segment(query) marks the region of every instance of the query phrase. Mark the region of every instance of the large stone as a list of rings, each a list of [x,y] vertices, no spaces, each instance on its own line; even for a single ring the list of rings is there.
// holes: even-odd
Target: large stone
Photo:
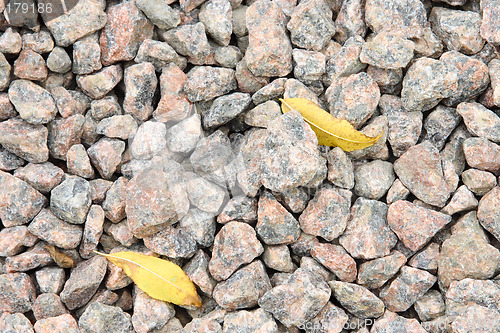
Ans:
[[[171,175],[159,168],[149,168],[142,171],[129,182],[127,188],[127,202],[126,206],[127,222],[131,231],[135,236],[140,238],[151,235],[176,222],[182,218],[187,212],[189,208],[189,203],[186,192],[182,187],[175,184]]]
[[[292,69],[292,47],[289,39],[286,33],[285,22],[285,18],[279,6],[273,2],[266,0],[259,0],[251,5],[246,12],[246,23],[249,33],[249,44],[245,58],[249,69],[255,76],[278,77],[283,77],[290,73]]]
[[[38,213],[42,209],[46,202],[46,198],[39,192],[24,181],[5,172],[0,171],[0,219],[4,227],[11,227],[25,224],[31,221]]]
[[[399,239],[403,242],[406,247],[413,251],[419,250],[440,230],[451,221],[451,216],[422,207],[416,205],[404,200],[399,200],[390,205],[387,216],[387,220],[390,227],[397,235]]]
[[[12,82],[9,88],[9,99],[19,113],[22,119],[34,125],[49,123],[57,114],[57,109],[54,100],[49,92],[31,81],[20,79]]]
[[[417,198],[431,205],[442,207],[445,205],[450,195],[450,189],[446,181],[442,165],[442,161],[438,151],[430,142],[425,142],[409,148],[399,159],[394,162],[394,170],[401,181]]]
[[[305,269],[297,269],[290,277],[281,284],[273,288],[267,292],[260,298],[258,303],[262,309],[273,314],[274,317],[287,327],[296,326],[300,325],[315,317],[329,300],[331,291],[327,284],[318,276]],[[300,306],[295,305],[300,304]]]
[[[5,149],[29,162],[36,163],[42,163],[47,161],[49,157],[49,150],[47,146],[48,131],[47,128],[41,125],[32,125],[20,119],[13,118],[0,123],[0,143]]]

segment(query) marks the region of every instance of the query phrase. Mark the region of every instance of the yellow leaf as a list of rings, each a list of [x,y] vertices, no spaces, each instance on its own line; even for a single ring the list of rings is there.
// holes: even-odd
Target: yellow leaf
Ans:
[[[322,109],[315,103],[307,99],[301,98],[290,98],[286,99],[279,99],[282,103],[282,112],[286,113],[293,109],[299,112],[317,135],[319,144],[327,146],[337,146],[346,151],[351,151],[366,148],[374,144],[379,140],[383,133],[375,137],[370,137],[358,131],[348,122],[344,120],[336,118],[326,111]]]
[[[114,264],[122,269],[134,282],[141,290],[153,298],[165,301],[179,305],[193,305],[197,307],[201,307],[201,301],[196,291],[196,288],[189,278],[179,266],[169,261],[155,257],[134,252],[123,251],[110,254],[106,254],[95,251],[94,252],[105,257]]]

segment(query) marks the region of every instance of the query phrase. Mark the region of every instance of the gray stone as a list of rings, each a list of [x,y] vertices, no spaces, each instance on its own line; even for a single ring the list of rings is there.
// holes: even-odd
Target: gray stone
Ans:
[[[225,94],[237,88],[237,84],[234,70],[228,68],[224,68],[207,66],[196,66],[187,73],[188,80],[184,88],[187,98],[192,102],[208,101],[214,98]]]
[[[397,175],[403,184],[407,188],[418,198],[426,203],[440,207],[445,206],[450,194],[450,190],[446,181],[442,166],[442,160],[436,148],[430,142],[425,142],[408,149],[394,164],[394,170]]]
[[[57,109],[54,100],[48,91],[30,81],[21,79],[12,82],[9,88],[9,99],[19,113],[22,119],[23,119],[29,123],[36,125],[47,123],[54,119],[54,118],[57,113]]]
[[[299,217],[300,226],[303,231],[311,235],[322,237],[328,241],[332,241],[343,233],[347,225],[352,194],[350,191],[333,187],[327,185],[319,189],[313,198]]]
[[[78,321],[78,325],[82,333],[103,333],[108,332],[127,333],[131,333],[135,332],[132,324],[130,315],[119,308],[115,306],[106,305],[100,302],[94,302],[87,308]]]
[[[273,195],[268,192],[261,193],[258,203],[258,221],[255,228],[257,233],[264,243],[271,245],[292,243],[297,240],[300,234],[300,229],[299,224],[292,214],[287,211],[276,199]]]
[[[208,129],[217,127],[226,123],[235,118],[243,112],[244,112],[251,102],[251,98],[249,94],[241,93],[235,93],[216,98],[209,109],[203,113],[203,126]]]
[[[97,290],[103,279],[106,273],[107,261],[103,256],[95,256],[88,260],[78,263],[75,269],[73,269],[69,278],[66,282],[60,295],[61,299],[70,311],[80,307],[86,304],[90,300]]]
[[[204,3],[201,7],[199,15],[200,22],[204,24],[207,32],[214,40],[214,41],[223,46],[227,46],[230,42],[232,31],[232,17],[231,4],[229,0],[212,0]]]
[[[379,317],[384,313],[385,307],[384,303],[376,296],[366,288],[355,284],[338,281],[330,281],[329,284],[335,297],[341,304],[345,308],[353,315],[359,318],[375,318]]]
[[[429,58],[419,58],[409,68],[403,80],[403,85],[401,93],[401,98],[405,109],[409,111],[426,111],[436,106],[443,98],[447,98],[451,96],[451,89],[457,82],[458,78],[456,69],[448,66],[443,62]]]
[[[258,303],[262,309],[273,314],[274,317],[287,327],[296,326],[303,324],[316,316],[327,302],[330,297],[331,291],[325,281],[307,270],[302,269],[298,269],[283,283],[278,285],[267,292],[260,298]],[[295,307],[296,302],[301,302],[301,307]]]
[[[67,249],[74,249],[79,245],[82,237],[82,228],[78,226],[67,223],[61,220],[57,217],[48,209],[43,209],[34,219],[29,225],[28,230],[34,235],[50,244],[52,244],[60,248]]]
[[[355,182],[354,191],[358,196],[362,196],[371,199],[377,200],[383,197],[394,181],[395,179],[392,163],[384,161],[376,160],[370,162],[357,165],[354,170],[354,178]]]
[[[272,288],[264,266],[262,262],[258,260],[250,264],[239,269],[235,272],[226,280],[218,283],[213,290],[213,297],[219,306],[229,311],[233,311],[237,309],[247,308],[251,308],[257,305],[258,300],[269,290]]]
[[[257,238],[254,229],[246,223],[238,222],[229,222],[222,227],[215,237],[212,253],[212,257],[209,264],[209,269],[212,276],[218,281],[226,279],[240,266],[250,262],[261,254],[264,250]]]
[[[91,206],[90,187],[89,183],[84,178],[76,177],[69,177],[52,190],[50,202],[51,210],[56,216],[65,221],[74,224],[83,224],[85,221],[87,213]]]
[[[171,1],[159,0],[154,1],[142,0],[136,1],[136,5],[148,18],[154,25],[161,29],[169,29],[174,28],[179,25],[181,21],[180,17],[179,12],[171,8],[168,4]]]
[[[249,44],[246,53],[246,57],[248,69],[256,76],[275,77],[283,77],[292,71],[292,47],[286,31],[284,14],[277,4],[273,2],[265,0],[261,0],[254,3],[246,10],[246,24],[249,34]]]

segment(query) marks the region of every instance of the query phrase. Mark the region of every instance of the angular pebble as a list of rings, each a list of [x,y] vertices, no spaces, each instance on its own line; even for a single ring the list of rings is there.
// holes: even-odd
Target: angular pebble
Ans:
[[[450,215],[456,214],[456,213],[477,208],[478,202],[473,193],[465,185],[461,185],[453,195],[449,203],[443,208],[441,212]]]
[[[452,89],[457,83],[458,77],[456,69],[437,60],[429,58],[419,58],[409,68],[403,80],[403,85],[401,93],[401,98],[405,109],[409,111],[426,111],[437,105],[443,98],[449,98],[452,94]]]
[[[269,245],[284,244],[294,243],[300,235],[300,229],[299,224],[292,214],[285,209],[276,199],[273,195],[268,192],[261,193],[258,203],[258,213],[257,211],[258,221],[255,228],[257,233],[264,243]]]
[[[268,135],[264,143],[261,159],[262,184],[267,188],[271,190],[280,192],[295,187],[305,185],[315,177],[317,171],[320,167],[321,161],[318,156],[317,143],[317,137],[297,111],[291,111],[281,116],[272,122],[267,130]]]
[[[112,5],[107,8],[107,19],[106,24],[101,32],[100,43],[103,65],[107,66],[120,61],[132,60],[136,55],[140,45],[144,40],[152,37],[153,33],[153,26],[143,13],[138,9],[135,3],[127,2]]]
[[[68,46],[79,39],[104,27],[106,23],[106,14],[99,2],[91,0],[84,0],[82,1],[78,1],[71,11],[60,16],[50,19],[44,21],[58,45],[64,47]]]
[[[106,305],[100,302],[92,302],[78,320],[78,325],[82,333],[104,333],[108,332],[125,333],[134,333],[135,331],[133,327],[130,314],[126,313],[118,307],[114,306]]]
[[[379,333],[400,332],[398,331],[417,333],[426,333],[427,331],[420,324],[416,319],[408,319],[388,310],[386,310],[383,316],[376,320],[370,331],[372,333]]]
[[[316,243],[311,250],[311,256],[332,272],[339,280],[346,282],[353,282],[356,278],[357,270],[356,263],[352,257],[346,252],[342,246],[330,244],[331,243]]]
[[[482,105],[478,103],[464,103],[459,104],[457,107],[457,113],[461,115],[468,130],[472,135],[484,138],[490,141],[496,142],[500,142],[500,117],[492,111],[486,108]]]
[[[174,317],[175,313],[173,305],[167,302],[155,299],[152,298],[142,291],[135,285],[133,290],[134,296],[134,310],[131,318],[133,326],[136,332],[149,332],[153,330],[158,330],[163,328],[170,319]]]
[[[48,209],[43,209],[34,219],[27,229],[34,235],[50,244],[52,244],[63,249],[74,249],[79,245],[82,237],[82,228],[78,226],[67,223],[57,217]]]
[[[103,279],[106,272],[107,264],[107,259],[101,256],[94,256],[93,258],[81,262],[73,269],[69,278],[65,283],[64,288],[60,294],[61,299],[70,311],[80,307],[86,304],[90,300],[97,290]],[[91,305],[86,311],[93,306]]]
[[[141,121],[147,120],[153,112],[153,98],[157,85],[157,79],[154,66],[148,62],[133,65],[125,69],[124,73],[125,95],[123,103],[123,109],[126,114],[131,114]]]
[[[235,272],[226,280],[218,283],[213,290],[213,297],[219,306],[229,311],[233,311],[237,309],[250,308],[255,307],[258,301],[266,292],[272,288],[264,266],[262,262],[257,260],[241,268]]]
[[[331,18],[332,16],[330,9],[325,2],[314,0],[309,0],[300,3],[294,10],[287,25],[287,27],[290,32],[292,43],[299,48],[310,49],[316,51],[320,51],[336,32],[335,25]],[[247,15],[247,23],[248,21],[248,13]]]
[[[299,219],[301,230],[311,235],[319,236],[328,241],[332,241],[343,233],[347,225],[352,194],[350,191],[329,186],[325,186],[317,191],[313,199],[309,202],[307,206],[300,216]]]
[[[272,315],[260,308],[255,309],[257,310],[248,311],[244,310],[227,313],[224,318],[223,332],[256,332],[260,333],[269,332],[278,332],[278,327]]]
[[[450,195],[450,190],[446,181],[442,166],[442,160],[436,148],[430,142],[424,142],[408,149],[399,159],[394,162],[394,170],[397,175],[403,184],[407,188],[418,198],[426,203],[440,207],[445,205]]]
[[[50,204],[51,210],[56,216],[65,221],[74,224],[83,224],[85,221],[87,213],[91,205],[90,188],[89,182],[80,177],[74,176],[66,179],[52,190],[51,195]]]
[[[85,148],[82,144],[75,144],[69,149],[66,155],[66,160],[68,169],[68,173],[84,178],[94,178],[94,171],[91,164]]]
[[[354,170],[354,178],[355,182],[354,191],[358,196],[362,196],[371,199],[377,200],[383,197],[391,186],[395,179],[392,163],[379,160],[369,162],[357,165]],[[378,175],[375,177],[372,175]]]
[[[406,311],[410,307],[433,286],[437,279],[436,277],[425,271],[416,269],[408,266],[401,267],[401,274],[380,292],[379,296],[384,302],[387,309],[396,312]]]
[[[407,67],[407,65],[413,57],[413,51],[415,47],[414,43],[406,38],[400,33],[384,32],[379,33],[371,40],[363,44],[362,50],[360,56],[360,60],[364,63],[381,68],[388,69],[394,69]]]
[[[35,287],[30,276],[24,273],[8,273],[6,274],[0,274],[0,288],[2,292],[0,295],[0,311],[14,313],[18,312],[20,313],[24,313],[32,310],[32,304],[36,297],[36,292]]]
[[[500,251],[488,243],[484,232],[481,228],[475,212],[470,212],[461,218],[457,223],[452,230],[452,236],[441,244],[441,251],[438,260],[438,275],[440,284],[443,288],[447,288],[454,280],[458,281],[466,278],[481,279],[489,279],[500,266]]]
[[[457,85],[454,85],[451,90],[451,96],[443,100],[444,105],[456,105],[474,98],[486,90],[490,81],[490,78],[488,74],[488,67],[481,60],[466,56],[456,51],[445,52],[439,59],[449,67],[457,71],[458,75]]]
[[[54,118],[57,113],[57,109],[54,100],[48,91],[30,81],[21,79],[12,82],[9,88],[9,99],[24,120],[31,124],[38,125],[47,123],[54,119]]]
[[[481,14],[472,11],[456,10],[440,7],[434,7],[429,16],[429,21],[434,32],[444,43],[449,51],[455,50],[468,55],[478,53],[483,47],[485,40],[480,36]]]
[[[203,4],[200,10],[199,17],[200,21],[204,24],[208,35],[212,37],[216,43],[223,46],[227,46],[230,42],[232,31],[232,15],[231,4],[229,0],[211,0]]]
[[[48,124],[48,147],[52,156],[58,159],[66,160],[67,153],[72,145],[80,143],[83,132],[83,126],[85,122],[85,118],[81,115],[77,114],[66,118],[58,118]]]
[[[72,72],[75,74],[91,74],[92,72],[100,70],[102,68],[101,57],[101,50],[99,44],[98,37],[98,33],[88,35],[76,41],[73,45],[73,57]]]
[[[491,172],[496,173],[500,170],[500,145],[494,143],[484,138],[479,138],[474,137],[466,139],[463,143],[463,150],[467,164],[473,168]]]
[[[369,289],[376,289],[382,286],[397,273],[406,262],[406,256],[397,251],[393,251],[390,255],[362,263],[359,267],[357,281],[358,284],[364,286]]]
[[[63,332],[72,333],[76,333],[80,332],[77,322],[74,317],[70,314],[63,314],[58,316],[54,316],[49,318],[39,320],[34,324],[35,332],[40,333]]]
[[[112,65],[103,68],[100,70],[91,74],[85,75],[78,75],[76,79],[78,86],[82,91],[90,97],[94,99],[99,99],[103,97],[111,91],[122,79],[123,75],[123,71],[120,65]]]
[[[5,172],[0,171],[0,218],[4,227],[6,228],[26,224],[32,220],[40,211],[45,205],[47,200],[43,195],[24,181]]]
[[[196,66],[187,73],[187,81],[184,88],[186,95],[190,102],[194,102],[207,101],[219,96],[223,95],[237,88],[237,84],[234,70],[227,68],[204,66]]]
[[[303,324],[316,316],[328,301],[330,297],[331,291],[325,281],[307,270],[301,269],[297,269],[290,277],[281,284],[273,288],[267,292],[260,298],[258,303],[261,308],[268,312],[272,313],[274,317],[287,327],[296,326]],[[298,307],[294,306],[299,301],[302,306]]]
[[[332,115],[338,118],[348,120],[355,128],[359,128],[374,114],[380,98],[380,89],[374,80],[368,74],[364,73],[354,74],[347,77],[342,77],[337,80],[327,89],[325,93],[329,106],[329,110]]]
[[[483,228],[489,232],[498,240],[500,240],[500,187],[496,186],[482,197],[479,203],[477,212],[477,216]]]
[[[178,11],[171,8],[169,5],[172,1],[159,0],[153,1],[143,0],[139,0],[135,2],[137,7],[141,10],[154,25],[161,29],[169,29],[174,28],[180,24],[181,20],[180,15]]]
[[[416,251],[420,249],[440,230],[451,221],[451,216],[418,206],[410,202],[403,200],[399,200],[390,205],[388,210],[387,217],[388,224],[405,246],[411,250]]]
[[[254,229],[246,223],[238,222],[229,222],[222,227],[215,237],[213,248],[212,257],[209,264],[209,270],[213,277],[218,281],[227,279],[237,268],[251,261],[263,252],[263,248],[256,236]]]
[[[245,55],[248,68],[255,76],[276,77],[284,77],[292,71],[292,47],[285,26],[285,18],[283,13],[279,6],[273,2],[266,0],[259,0],[251,5],[246,12],[246,23],[249,33],[249,45]]]
[[[462,182],[466,185],[468,189],[476,195],[481,196],[488,192],[497,185],[497,181],[495,176],[489,172],[470,168],[472,169],[465,170],[461,175]]]
[[[184,87],[188,79],[187,75],[178,67],[174,65],[169,65],[162,69],[162,73],[160,77],[160,85],[161,97],[157,107],[152,115],[157,121],[166,122],[171,120],[176,121],[182,120],[188,117],[192,109],[192,105],[184,91]],[[204,86],[202,82],[199,86],[208,87],[210,86]],[[236,87],[236,82],[233,83]]]
[[[36,81],[42,81],[47,77],[48,73],[47,67],[44,58],[39,54],[31,50],[23,50],[19,55],[14,64],[14,75],[21,79]]]
[[[340,244],[355,258],[371,259],[388,255],[390,251],[397,242],[397,237],[389,228],[386,217],[387,213],[387,205],[381,202],[370,200],[360,197],[356,201],[352,207],[347,226],[345,231],[339,239]]]
[[[189,62],[195,65],[208,65],[214,63],[214,58],[213,49],[207,40],[205,25],[201,22],[199,22],[194,24],[182,25],[166,31],[161,34],[162,38],[178,53],[187,57]]]
[[[168,226],[161,231],[150,236],[144,237],[144,243],[146,247],[156,253],[172,258],[188,258],[193,256],[197,250],[197,246],[196,242],[191,235],[186,232],[180,227]]]
[[[359,318],[376,318],[384,314],[385,307],[384,303],[376,296],[366,288],[355,284],[337,281],[330,281],[329,284],[335,297],[346,310],[353,315]]]
[[[101,176],[105,179],[109,179],[112,177],[121,161],[122,155],[125,150],[125,144],[122,140],[106,138],[103,138],[88,148],[87,152],[90,159],[92,163],[98,171]]]
[[[367,0],[366,5],[365,20],[368,27],[376,33],[383,31],[400,31],[406,38],[420,37],[423,35],[423,31],[426,25],[426,11],[424,5],[420,1],[414,0],[398,0],[389,2],[382,0]]]
[[[251,102],[251,98],[249,94],[243,93],[234,93],[216,98],[209,109],[202,114],[203,118],[203,126],[208,129],[217,127],[227,123],[238,116],[245,111]]]

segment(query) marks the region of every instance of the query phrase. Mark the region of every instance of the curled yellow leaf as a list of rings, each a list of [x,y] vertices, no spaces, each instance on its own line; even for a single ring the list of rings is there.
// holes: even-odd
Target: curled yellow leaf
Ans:
[[[123,251],[110,254],[106,254],[95,251],[94,252],[105,257],[114,264],[122,269],[134,282],[141,290],[153,298],[165,301],[179,305],[193,305],[197,307],[201,307],[201,301],[196,291],[196,287],[180,267],[169,261],[155,257],[134,252]]]
[[[49,254],[57,265],[62,268],[71,268],[76,266],[76,263],[73,258],[66,254],[61,252],[54,247],[55,246],[48,244],[44,244],[44,248]]]
[[[286,113],[293,109],[298,111],[316,134],[319,145],[332,146],[337,146],[346,151],[352,151],[366,148],[371,146],[379,140],[383,133],[375,137],[370,137],[356,130],[348,121],[336,118],[326,111],[320,108],[316,103],[304,98],[290,98],[286,99],[279,99],[282,103],[282,112]]]

